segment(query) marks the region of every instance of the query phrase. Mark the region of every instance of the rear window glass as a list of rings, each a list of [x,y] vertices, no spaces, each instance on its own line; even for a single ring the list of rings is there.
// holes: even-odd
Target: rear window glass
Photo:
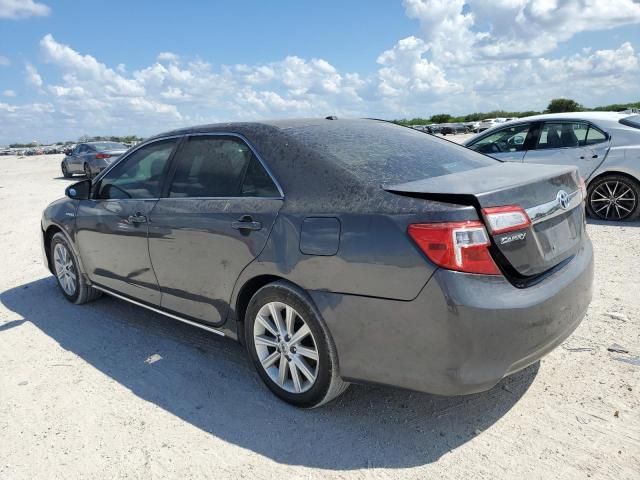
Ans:
[[[309,125],[287,129],[288,133],[306,146],[321,154],[330,158],[366,182],[390,184],[440,176],[487,166],[494,165],[496,160],[472,151],[464,147],[419,131],[389,123],[363,120],[346,123],[329,121],[323,125]]]
[[[633,115],[620,120],[619,121],[621,124],[635,128],[636,128],[640,129],[640,115]]]
[[[128,148],[122,144],[113,142],[105,142],[103,143],[99,143],[91,144],[91,146],[95,148],[98,151],[111,150],[122,149],[126,150]]]

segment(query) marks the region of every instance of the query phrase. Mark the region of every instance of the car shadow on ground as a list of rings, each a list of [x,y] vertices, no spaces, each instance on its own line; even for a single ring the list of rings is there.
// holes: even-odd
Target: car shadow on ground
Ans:
[[[301,410],[288,406],[273,396],[262,384],[239,344],[110,297],[82,306],[71,305],[62,297],[52,276],[2,292],[0,296],[3,305],[23,318],[1,325],[0,333],[30,322],[60,345],[145,400],[151,402],[206,432],[283,464],[338,470],[380,467],[401,468],[430,463],[478,435],[506,414],[528,389],[537,374],[538,363],[504,380],[488,392],[462,397],[442,397],[390,388],[354,385],[339,399],[319,409]]]

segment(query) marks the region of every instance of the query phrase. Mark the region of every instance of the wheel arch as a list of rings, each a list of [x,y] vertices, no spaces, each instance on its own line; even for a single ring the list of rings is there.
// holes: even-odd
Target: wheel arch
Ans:
[[[51,243],[53,236],[57,233],[61,233],[67,241],[75,257],[80,273],[84,278],[88,285],[92,285],[88,277],[78,250],[77,246],[67,231],[57,223],[51,223],[43,232],[43,244],[49,270],[55,275],[55,271],[52,267],[51,260]]]
[[[54,224],[49,226],[43,234],[44,250],[46,257],[49,270],[53,274],[55,274],[52,266],[51,259],[51,243],[53,236],[57,233],[64,233],[63,229],[58,226]]]
[[[612,170],[599,171],[594,177],[589,178],[588,182],[587,187],[589,187],[596,181],[603,178],[608,176],[617,175],[628,178],[636,182],[640,183],[640,179],[636,176],[624,170],[620,169],[616,169]]]
[[[256,292],[264,286],[277,281],[283,281],[288,283],[300,290],[305,291],[300,286],[281,276],[269,274],[262,274],[253,277],[245,281],[238,291],[234,304],[234,310],[235,328],[238,341],[243,345],[245,344],[244,333],[244,319],[249,303]]]

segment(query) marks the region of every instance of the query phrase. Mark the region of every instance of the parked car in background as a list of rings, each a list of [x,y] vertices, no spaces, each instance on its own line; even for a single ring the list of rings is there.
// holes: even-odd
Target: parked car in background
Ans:
[[[448,123],[444,124],[441,124],[440,132],[442,135],[453,134],[461,134],[468,133],[469,131],[468,127],[461,123]]]
[[[487,119],[481,121],[478,129],[480,133],[481,132],[502,123],[503,122],[499,119],[495,118],[491,118]]]
[[[501,160],[516,162],[570,165],[577,166],[588,187],[587,210],[591,216],[606,220],[621,220],[639,218],[640,211],[640,115],[609,112],[577,112],[573,113],[546,114],[523,118],[492,128],[464,143],[468,148]]]
[[[503,163],[437,137],[384,121],[329,118],[212,125],[176,130],[156,136],[130,150],[97,177],[68,186],[66,197],[45,208],[41,225],[45,261],[66,298],[77,305],[95,299],[103,292],[178,320],[243,342],[260,378],[279,398],[301,407],[317,407],[342,393],[350,381],[389,385],[448,395],[466,394],[490,389],[503,377],[531,365],[562,342],[578,326],[591,299],[593,272],[592,246],[585,229],[583,198],[576,167]]]
[[[471,133],[472,132],[477,133],[481,130],[480,129],[481,122],[477,121],[473,121],[475,122],[466,122],[465,125]]]
[[[125,145],[119,143],[102,141],[104,142],[95,142],[79,143],[63,160],[61,164],[61,168],[63,176],[68,178],[75,174],[85,174],[88,178],[92,178],[106,168],[121,155],[128,150]]]

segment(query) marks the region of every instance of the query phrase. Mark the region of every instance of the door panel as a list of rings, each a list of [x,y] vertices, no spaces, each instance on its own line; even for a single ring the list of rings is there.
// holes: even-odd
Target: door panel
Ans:
[[[171,156],[177,142],[176,138],[156,141],[134,150],[108,172],[93,188],[93,199],[80,202],[76,218],[78,247],[89,278],[94,282],[126,295],[159,306],[161,294],[151,264],[148,247],[148,218],[161,192]]]
[[[263,249],[282,203],[281,199],[243,198],[217,199],[175,198],[161,198],[150,215],[149,232],[149,252],[162,294],[162,308],[214,325],[220,325],[226,318],[231,293],[239,274]],[[246,221],[248,226],[258,230],[244,229],[237,222]]]
[[[113,199],[111,200],[91,200],[81,201],[77,213],[76,221],[77,229],[77,240],[84,266],[91,281],[137,299],[156,305],[160,305],[160,292],[151,265],[148,253],[147,223],[136,217],[148,217],[157,200]]]
[[[588,178],[595,169],[601,164],[609,150],[609,140],[602,136],[606,139],[590,145],[588,140],[594,136],[589,131],[599,132],[586,122],[572,121],[556,122],[545,122],[541,129],[535,148],[526,152],[524,162],[533,163],[565,165],[577,166],[582,177]]]

